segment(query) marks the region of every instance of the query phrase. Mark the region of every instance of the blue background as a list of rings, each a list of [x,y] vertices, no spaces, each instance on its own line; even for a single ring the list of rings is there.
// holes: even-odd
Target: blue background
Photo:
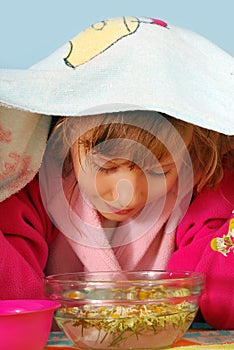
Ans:
[[[204,36],[234,56],[234,0],[228,0],[117,0],[88,0],[84,1],[74,0],[14,0],[2,0],[1,7],[0,34],[1,51],[0,60],[0,68],[26,68],[44,58],[88,26],[103,19],[120,16],[143,16],[154,17],[176,25],[190,29]]]

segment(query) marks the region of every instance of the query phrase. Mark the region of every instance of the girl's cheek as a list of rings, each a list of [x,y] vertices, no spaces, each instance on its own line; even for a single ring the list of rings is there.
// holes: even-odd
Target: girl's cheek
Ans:
[[[84,171],[81,168],[78,173],[77,180],[79,184],[80,189],[86,193],[93,192],[95,188],[95,179],[90,172]]]
[[[108,191],[109,185],[108,177],[104,175],[101,175],[90,172],[85,172],[87,173],[81,173],[79,174],[79,178],[78,180],[80,189],[88,196],[91,201],[94,198],[101,198],[99,199],[105,198],[105,196]]]
[[[148,201],[151,201],[155,199],[160,198],[166,195],[167,191],[165,187],[161,184],[155,184],[157,185],[152,186],[154,185],[150,186],[150,188],[148,194]]]
[[[106,197],[107,195],[112,193],[113,191],[113,183],[111,175],[97,174],[94,180],[94,189],[95,195],[103,199],[107,199]]]
[[[158,177],[147,177],[148,183],[148,197],[149,201],[155,199],[160,198],[166,195],[173,187],[177,181],[177,174],[176,172],[167,176]]]

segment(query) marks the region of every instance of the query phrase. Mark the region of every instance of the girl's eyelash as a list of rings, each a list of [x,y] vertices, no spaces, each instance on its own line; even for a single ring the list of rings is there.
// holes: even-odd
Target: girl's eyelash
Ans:
[[[116,167],[110,168],[108,168],[100,167],[99,170],[100,173],[104,173],[108,175],[109,174],[113,173],[117,168]]]
[[[154,171],[153,170],[149,170],[148,173],[153,176],[164,177],[168,176],[171,172],[172,169],[170,169],[164,172],[160,172],[162,173]]]
[[[107,175],[112,173],[116,171],[118,168],[118,166],[114,166],[109,168],[102,167],[97,164],[93,163],[94,168],[98,171],[98,172],[107,174]],[[132,162],[129,166],[130,170],[133,170],[135,168],[135,164],[133,163]]]
[[[96,170],[101,173],[109,174],[113,172],[117,169],[117,167],[113,167],[109,168],[102,167],[94,163],[93,165],[95,169]]]
[[[101,173],[105,174],[107,175],[112,173],[116,171],[118,167],[119,166],[115,166],[108,168],[103,167],[97,164],[93,163],[93,165],[94,169]],[[171,173],[172,169],[170,169],[164,172],[159,172],[152,170],[147,170],[146,173],[148,173],[150,175],[160,177],[165,177],[169,175]],[[135,168],[135,164],[133,163],[129,166],[130,170],[133,170]]]

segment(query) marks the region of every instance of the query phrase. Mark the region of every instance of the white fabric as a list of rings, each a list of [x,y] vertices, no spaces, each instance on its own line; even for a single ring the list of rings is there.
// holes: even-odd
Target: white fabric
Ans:
[[[148,18],[124,17],[100,22],[81,33],[73,43],[74,59],[71,52],[71,62],[78,65],[73,68],[65,64],[64,60],[71,49],[70,44],[66,44],[49,57],[35,65],[29,70],[0,70],[0,99],[1,103],[21,109],[44,114],[75,116],[84,114],[136,109],[150,109],[166,113],[192,123],[228,134],[234,134],[234,58],[204,38],[190,31],[169,24],[162,26],[159,21]],[[102,23],[104,28],[99,29]]]
[[[50,125],[50,117],[11,109],[0,107],[0,201],[2,201],[18,191],[31,181],[37,172],[41,164],[43,154],[45,150],[48,130]]]

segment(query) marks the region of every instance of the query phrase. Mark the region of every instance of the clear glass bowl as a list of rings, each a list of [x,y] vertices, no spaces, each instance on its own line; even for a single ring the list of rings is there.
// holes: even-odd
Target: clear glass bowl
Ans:
[[[120,349],[124,350],[133,349],[162,349],[171,345],[181,338],[190,326],[194,319],[198,309],[199,301],[204,285],[204,277],[199,273],[180,271],[120,271],[116,272],[72,273],[48,276],[45,280],[45,291],[48,298],[61,302],[62,306],[55,312],[55,318],[58,325],[65,333],[71,341],[81,349]]]

